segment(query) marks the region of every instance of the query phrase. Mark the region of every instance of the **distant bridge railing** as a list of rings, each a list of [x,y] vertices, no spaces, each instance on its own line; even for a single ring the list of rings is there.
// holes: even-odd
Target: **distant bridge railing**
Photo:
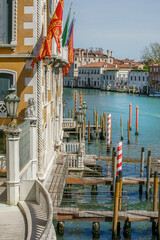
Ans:
[[[76,122],[72,120],[74,119],[71,118],[64,118],[63,120],[63,124],[62,125],[63,129],[75,128],[76,126]]]

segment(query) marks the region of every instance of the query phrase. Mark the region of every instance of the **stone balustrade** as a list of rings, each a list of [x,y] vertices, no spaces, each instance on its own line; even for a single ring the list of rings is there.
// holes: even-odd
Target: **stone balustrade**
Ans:
[[[63,144],[62,142],[61,148],[61,152],[77,153],[78,152],[80,148],[80,144],[77,142],[64,142]]]
[[[74,119],[71,118],[64,118],[63,121],[63,129],[75,128],[76,126],[76,122],[72,120]]]

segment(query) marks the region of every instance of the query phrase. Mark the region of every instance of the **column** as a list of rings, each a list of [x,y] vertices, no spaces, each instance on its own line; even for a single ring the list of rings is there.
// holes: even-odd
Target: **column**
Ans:
[[[17,204],[19,200],[19,188],[20,184],[19,171],[19,142],[21,129],[10,128],[5,131],[6,137],[6,153],[7,171],[7,182],[6,180],[7,186],[7,204],[12,205],[17,205]]]
[[[33,180],[36,179],[37,167],[37,118],[32,118],[34,119],[30,119],[30,157],[32,161],[32,178]]]

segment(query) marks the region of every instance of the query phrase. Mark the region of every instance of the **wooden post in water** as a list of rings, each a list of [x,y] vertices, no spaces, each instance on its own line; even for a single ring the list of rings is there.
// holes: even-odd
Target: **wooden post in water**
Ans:
[[[88,141],[90,141],[90,119],[88,122]]]
[[[121,132],[121,140],[123,140],[123,127],[122,116],[120,119]]]
[[[136,130],[135,135],[138,135],[138,119],[139,109],[137,104],[136,111]]]
[[[119,173],[120,182],[119,189],[119,203],[118,210],[121,211],[122,207],[122,190],[123,186],[121,185],[123,185],[122,170],[120,170]],[[121,230],[120,222],[118,222],[118,227],[117,225],[118,230],[117,228],[117,234],[120,235],[120,228]]]
[[[144,164],[144,147],[142,147],[141,150],[141,160],[140,173],[140,178],[143,178]],[[141,184],[139,184],[139,194],[142,195],[143,189],[143,185]]]
[[[155,172],[154,175],[154,186],[153,201],[153,211],[157,211],[157,202],[158,188],[158,172]]]
[[[82,92],[80,92],[80,106],[82,106]]]
[[[100,127],[102,130],[103,124],[103,119],[101,114],[100,119]]]
[[[68,118],[71,118],[71,108],[69,106],[68,114]]]
[[[96,125],[96,112],[94,107],[93,112],[94,125]]]
[[[147,176],[146,191],[146,198],[149,199],[151,194],[150,183],[150,179],[151,165],[151,151],[148,151],[147,167]]]
[[[123,170],[119,171],[120,184],[119,191],[119,211],[121,211],[121,206],[122,208],[121,204],[122,206],[122,190],[123,180],[122,175],[122,171]]]
[[[76,117],[76,132],[78,132],[78,117]]]
[[[76,117],[77,109],[77,91],[75,91],[75,115]]]
[[[96,116],[96,134],[98,134],[98,111],[97,109]]]
[[[130,144],[130,124],[128,120],[128,144]]]
[[[73,108],[71,111],[71,117],[73,120]]]
[[[153,200],[153,211],[157,211],[157,202],[158,188],[158,172],[155,172],[154,175],[154,185]],[[156,233],[156,223],[154,220],[152,223],[152,234],[155,235]]]
[[[117,176],[116,179],[116,185],[115,192],[114,205],[113,220],[113,224],[112,235],[112,239],[117,239],[117,232],[118,216],[118,212],[119,196],[119,187],[120,183],[119,176]]]
[[[160,183],[159,186],[159,203],[158,216],[158,238],[156,239],[160,239]]]
[[[113,153],[113,193],[115,193],[116,177],[117,171],[117,154],[115,150]]]
[[[130,102],[129,107],[129,130],[131,130],[131,122],[132,108],[132,104]]]

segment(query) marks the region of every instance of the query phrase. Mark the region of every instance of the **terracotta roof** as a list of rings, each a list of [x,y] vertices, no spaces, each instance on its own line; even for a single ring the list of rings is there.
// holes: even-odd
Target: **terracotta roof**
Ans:
[[[115,68],[115,65],[114,64],[110,64],[106,62],[94,62],[80,67],[78,68],[83,68],[96,67],[103,68],[106,64],[107,68]]]

